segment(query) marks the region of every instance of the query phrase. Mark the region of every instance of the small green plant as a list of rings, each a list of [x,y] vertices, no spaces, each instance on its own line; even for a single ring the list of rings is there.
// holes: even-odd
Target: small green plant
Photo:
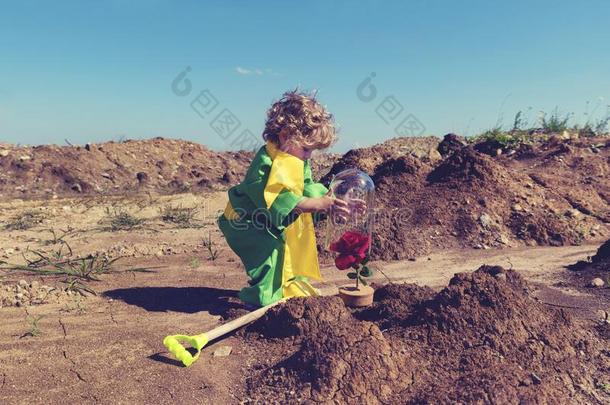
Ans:
[[[116,271],[113,268],[114,263],[122,257],[111,259],[105,255],[97,253],[88,255],[84,257],[72,257],[72,252],[63,253],[63,248],[70,245],[62,244],[58,250],[50,252],[46,252],[34,250],[28,250],[22,255],[27,265],[16,265],[5,262],[0,263],[5,265],[3,269],[36,273],[42,275],[64,275],[69,277],[86,281],[97,281],[99,275]]]
[[[33,317],[28,317],[29,326],[29,330],[24,334],[20,338],[27,337],[36,337],[41,336],[42,332],[38,324],[40,320],[44,318],[44,314],[39,316]]]
[[[145,221],[145,219],[136,217],[126,211],[121,209],[112,211],[108,208],[106,209],[107,215],[106,221],[107,221],[109,225],[109,230],[113,231],[126,230],[131,230],[135,228],[140,227]]]
[[[199,267],[201,263],[200,262],[199,258],[195,257],[191,259],[189,264],[192,269],[195,269]]]
[[[520,109],[516,114],[514,118],[513,127],[511,132],[514,132],[524,130],[527,124],[523,116],[523,113]]]
[[[87,307],[83,302],[82,296],[80,294],[75,296],[73,300],[69,301],[60,311],[65,312],[74,312],[83,313],[87,311]]]
[[[69,226],[64,230],[60,229],[57,231],[53,228],[46,230],[51,233],[51,238],[44,240],[44,244],[46,245],[67,244],[66,237],[74,235],[77,231],[73,228]]]
[[[208,237],[203,239],[203,246],[207,249],[208,255],[208,259],[212,261],[216,260],[218,257],[219,252],[218,251],[214,246],[211,236],[211,232],[208,232]]]
[[[472,142],[489,142],[489,141],[497,143],[500,148],[505,149],[509,149],[514,148],[525,140],[525,135],[521,132],[517,132],[513,133],[504,131],[499,127],[495,127],[480,134],[472,138]]]
[[[167,205],[161,209],[160,208],[161,218],[164,222],[176,224],[179,227],[184,228],[188,228],[199,227],[199,225],[195,223],[195,216],[199,211],[195,208],[189,208],[187,207]]]
[[[544,112],[541,112],[541,125],[545,133],[561,133],[569,128],[569,122],[573,114],[567,114],[564,116],[560,115],[557,106],[549,116]]]
[[[596,384],[596,388],[604,391],[608,394],[610,394],[610,383],[606,382],[597,382]]]
[[[66,284],[64,291],[68,292],[68,291],[79,295],[80,296],[86,296],[86,292],[92,295],[97,295],[97,293],[79,279],[75,277],[71,277],[61,282]]]
[[[45,219],[45,215],[42,212],[34,210],[26,210],[11,218],[5,226],[5,230],[26,230],[31,228],[41,223]]]

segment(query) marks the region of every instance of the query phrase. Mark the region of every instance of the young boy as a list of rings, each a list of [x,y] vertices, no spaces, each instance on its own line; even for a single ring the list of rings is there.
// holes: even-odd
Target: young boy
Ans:
[[[335,139],[335,132],[332,116],[312,96],[292,90],[286,94],[267,111],[267,119],[263,135],[266,145],[260,148],[253,160],[243,182],[229,190],[229,201],[224,213],[218,220],[218,224],[232,250],[240,257],[250,278],[249,285],[240,291],[239,296],[242,301],[261,306],[268,305],[284,297],[316,295],[315,291],[308,282],[308,278],[321,279],[320,274],[312,215],[329,214],[343,216],[349,212],[346,202],[331,197],[324,185],[312,181],[309,159],[313,151],[329,147]]]

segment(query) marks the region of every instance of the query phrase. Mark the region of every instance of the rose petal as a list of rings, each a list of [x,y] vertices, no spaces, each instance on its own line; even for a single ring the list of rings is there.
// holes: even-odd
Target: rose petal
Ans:
[[[358,258],[352,255],[340,255],[335,258],[335,263],[336,267],[340,270],[344,270],[349,268],[353,265],[359,262]]]

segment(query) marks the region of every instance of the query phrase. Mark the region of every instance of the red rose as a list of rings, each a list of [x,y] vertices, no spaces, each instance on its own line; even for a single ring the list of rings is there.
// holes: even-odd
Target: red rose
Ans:
[[[331,243],[330,250],[340,253],[335,259],[335,264],[338,269],[344,270],[362,262],[365,258],[370,244],[370,237],[369,235],[347,230],[338,241]]]

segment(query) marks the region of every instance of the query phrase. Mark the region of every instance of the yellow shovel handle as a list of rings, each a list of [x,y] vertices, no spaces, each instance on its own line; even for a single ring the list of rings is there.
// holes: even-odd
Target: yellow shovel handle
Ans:
[[[166,336],[163,341],[164,346],[179,360],[187,367],[189,366],[198,359],[202,349],[208,341],[207,335],[203,334],[193,336],[181,335],[174,335]],[[193,356],[184,346],[181,341],[187,343],[197,351]]]

